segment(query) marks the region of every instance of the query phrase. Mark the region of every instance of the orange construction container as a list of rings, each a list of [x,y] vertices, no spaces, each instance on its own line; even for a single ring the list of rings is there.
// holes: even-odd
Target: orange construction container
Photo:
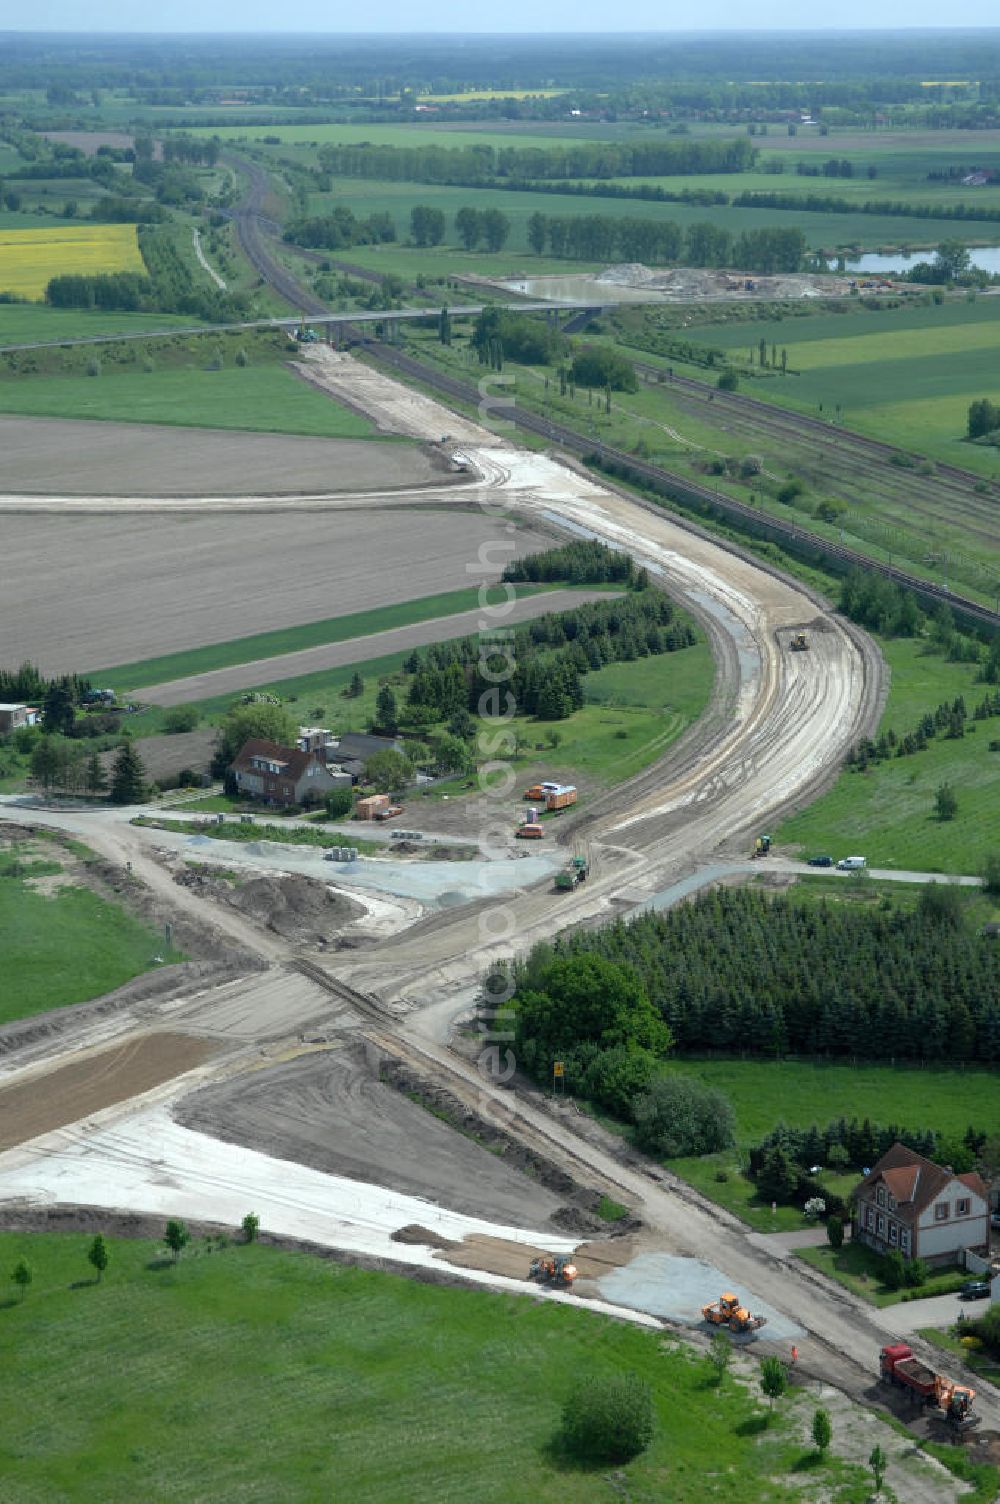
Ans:
[[[357,800],[355,807],[355,818],[362,820],[373,820],[378,812],[385,809],[389,806],[389,796],[385,794],[376,794]]]
[[[534,823],[525,823],[518,827],[515,833],[516,838],[525,839],[542,839],[544,834],[543,828],[540,824]]]
[[[560,810],[574,804],[577,799],[577,791],[575,786],[560,786],[559,788],[549,791],[546,798],[546,809],[550,811]]]

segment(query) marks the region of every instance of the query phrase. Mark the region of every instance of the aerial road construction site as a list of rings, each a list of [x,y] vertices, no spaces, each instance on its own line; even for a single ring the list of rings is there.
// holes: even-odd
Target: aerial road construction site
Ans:
[[[830,781],[847,748],[876,725],[885,690],[883,662],[870,639],[793,579],[587,473],[555,452],[528,451],[348,355],[317,346],[304,356],[312,384],[370,416],[382,428],[436,447],[411,489],[367,476],[355,492],[316,485],[277,499],[248,489],[199,503],[200,510],[320,518],[395,516],[431,502],[436,513],[489,516],[491,531],[595,538],[630,553],[705,629],[717,670],[707,712],[650,767],[573,815],[571,840],[542,868],[497,845],[495,814],[485,796],[481,848],[448,872],[447,883],[407,892],[351,888],[323,872],[320,857],[299,868],[247,845],[225,846],[224,863],[270,879],[322,883],[348,899],[337,922],[368,927],[363,944],[311,946],[302,927],[270,925],[265,912],[235,908],[208,884],[176,881],[192,838],[130,823],[131,811],[71,811],[5,798],[0,817],[9,827],[84,838],[109,879],[129,888],[159,922],[170,920],[191,961],[101,999],[0,1030],[0,1211],[40,1225],[60,1207],[231,1224],[252,1204],[266,1233],[441,1281],[471,1282],[584,1305],[642,1324],[705,1332],[704,1308],[725,1299],[748,1318],[733,1338],[785,1357],[794,1343],[801,1370],[867,1404],[879,1395],[879,1350],[904,1338],[927,1359],[900,1306],[880,1311],[824,1279],[578,1112],[502,1069],[467,1027],[487,964],[565,928],[629,914],[714,864],[749,852],[753,834]],[[47,516],[79,516],[82,509],[154,516],[177,503],[177,495],[58,496],[38,500]],[[911,1499],[957,1498],[955,1480],[913,1470]],[[587,850],[588,880],[555,892],[551,876],[582,844]],[[981,1438],[1000,1435],[1000,1396],[985,1382],[977,1399]],[[595,1213],[603,1195],[628,1208],[617,1237]],[[30,515],[31,501],[17,496],[6,504]],[[505,866],[514,876],[497,885],[490,871]],[[805,632],[809,652],[791,650]]]

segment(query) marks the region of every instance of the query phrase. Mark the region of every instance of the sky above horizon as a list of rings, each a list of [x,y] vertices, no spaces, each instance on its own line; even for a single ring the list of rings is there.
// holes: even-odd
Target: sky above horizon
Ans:
[[[136,26],[139,18],[131,0],[38,0],[25,24],[12,28],[0,22],[0,30],[88,33],[247,33],[344,35],[540,33],[597,34],[722,32],[890,30],[885,12],[871,6],[870,0],[842,0],[835,16],[803,9],[800,0],[759,0],[753,9],[730,0],[705,0],[695,14],[680,7],[664,7],[660,0],[632,0],[612,10],[594,0],[551,0],[541,8],[531,0],[509,0],[503,8],[475,10],[454,0],[426,0],[418,7],[410,0],[384,0],[371,10],[329,5],[325,0],[301,0],[292,13],[276,7],[268,0],[176,0],[146,25]],[[997,27],[997,12],[988,0],[955,0],[944,17],[934,0],[910,0],[900,32],[918,29],[949,30]]]

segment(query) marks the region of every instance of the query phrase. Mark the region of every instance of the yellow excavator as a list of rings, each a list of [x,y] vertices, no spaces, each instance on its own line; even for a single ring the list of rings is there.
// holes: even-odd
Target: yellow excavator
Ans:
[[[797,632],[791,639],[790,645],[791,651],[798,652],[808,651],[809,645],[807,637],[804,632]]]
[[[702,1306],[702,1316],[712,1326],[725,1326],[734,1333],[744,1333],[755,1332],[766,1324],[766,1317],[754,1314],[741,1304],[738,1296],[731,1292],[723,1292],[718,1301]]]

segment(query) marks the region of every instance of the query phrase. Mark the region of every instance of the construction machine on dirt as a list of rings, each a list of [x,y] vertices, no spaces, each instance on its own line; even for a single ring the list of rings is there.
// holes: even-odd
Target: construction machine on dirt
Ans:
[[[756,838],[753,850],[751,854],[751,859],[757,859],[765,857],[770,854],[771,844],[771,836],[767,834],[762,834]]]
[[[804,632],[798,632],[792,636],[790,644],[791,651],[796,652],[803,652],[809,650],[809,645],[807,637]]]
[[[533,1260],[530,1266],[529,1278],[559,1288],[570,1288],[577,1277],[577,1269],[568,1256],[544,1256]]]
[[[754,1314],[741,1304],[738,1296],[731,1292],[723,1292],[718,1301],[702,1306],[702,1316],[712,1326],[725,1326],[734,1333],[754,1333],[766,1324],[766,1317]]]

